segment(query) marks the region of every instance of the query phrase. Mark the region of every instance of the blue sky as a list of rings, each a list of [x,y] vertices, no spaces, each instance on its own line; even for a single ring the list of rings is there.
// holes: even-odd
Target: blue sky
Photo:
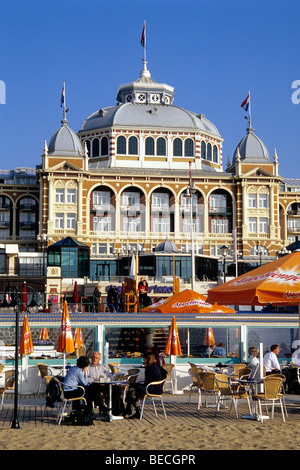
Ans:
[[[255,132],[267,146],[272,160],[275,147],[278,153],[280,174],[285,177],[300,177],[299,161],[300,153],[300,104],[292,103],[292,83],[300,78],[299,43],[300,1],[262,0],[258,1],[234,0],[50,0],[0,0],[0,79],[6,85],[6,104],[0,104],[0,169],[11,169],[17,166],[34,166],[40,163],[45,138],[48,143],[52,135],[60,125],[62,114],[60,100],[62,85],[66,81],[66,100],[70,127],[77,132],[86,117],[100,108],[116,104],[118,85],[137,79],[142,68],[143,49],[140,44],[143,22],[147,20],[147,55],[148,67],[154,80],[175,87],[174,104],[204,115],[216,125],[223,139],[223,156],[225,164],[246,132],[245,114],[240,105],[251,89],[252,124]]]

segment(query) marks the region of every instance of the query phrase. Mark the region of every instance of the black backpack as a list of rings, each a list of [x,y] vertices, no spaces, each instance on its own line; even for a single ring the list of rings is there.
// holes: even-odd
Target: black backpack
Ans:
[[[52,378],[49,382],[46,389],[46,406],[49,407],[54,408],[56,402],[61,402],[63,397],[63,391],[62,386],[58,379],[56,377],[52,377]]]
[[[70,421],[71,421],[73,425],[86,426],[93,425],[93,413],[87,410],[85,406],[84,407],[77,410],[71,412],[70,417]]]

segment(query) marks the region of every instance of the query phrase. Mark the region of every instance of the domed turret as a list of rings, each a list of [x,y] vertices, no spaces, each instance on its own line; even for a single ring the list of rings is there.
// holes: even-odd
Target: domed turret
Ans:
[[[75,132],[68,126],[68,122],[65,116],[62,121],[61,120],[62,125],[54,134],[49,142],[48,153],[55,156],[83,156],[83,150],[81,142],[79,138]]]
[[[156,251],[167,253],[178,253],[178,248],[175,243],[172,242],[167,239],[163,242],[159,244]]]
[[[267,149],[264,143],[255,135],[251,126],[247,128],[247,133],[243,139],[239,143],[234,153],[233,159],[233,163],[235,163],[239,154],[241,162],[246,160],[250,163],[259,163],[269,161],[269,154]]]

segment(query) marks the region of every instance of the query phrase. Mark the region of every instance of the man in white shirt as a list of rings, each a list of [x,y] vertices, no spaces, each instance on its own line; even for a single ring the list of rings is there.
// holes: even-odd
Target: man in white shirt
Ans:
[[[111,374],[110,370],[100,363],[101,358],[101,354],[96,351],[92,354],[91,358],[91,362],[88,367],[87,372],[87,378],[89,383],[92,383],[100,380],[100,377],[103,377],[111,379],[113,378],[113,374]]]
[[[270,349],[271,351],[265,355],[263,359],[263,363],[265,367],[267,376],[268,375],[274,373],[280,373],[281,371],[279,362],[277,357],[279,353],[280,349],[279,345],[275,344],[273,344]]]

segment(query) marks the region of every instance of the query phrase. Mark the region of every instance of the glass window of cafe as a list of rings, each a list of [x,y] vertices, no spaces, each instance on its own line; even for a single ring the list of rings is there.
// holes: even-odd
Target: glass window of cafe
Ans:
[[[277,327],[273,328],[248,328],[248,349],[251,347],[256,347],[259,351],[260,343],[263,343],[263,350],[264,354],[270,351],[270,347],[274,344],[278,344],[280,346],[280,350],[278,356],[279,360],[285,361],[290,359],[294,351],[299,348],[299,328],[284,328]]]
[[[221,327],[207,328],[178,328],[180,343],[183,357],[189,356],[205,358],[228,357],[239,357],[240,353],[239,343],[240,339],[239,328],[225,328]],[[129,357],[136,353],[144,354],[146,350],[156,345],[162,353],[163,352],[168,338],[169,328],[135,328],[105,328],[105,342],[109,342],[109,357]],[[220,347],[214,354],[215,345]]]
[[[41,359],[45,360],[50,359],[60,359],[61,354],[56,351],[59,336],[60,328],[47,328],[48,339],[42,339],[41,334],[42,333],[41,328],[34,328],[29,325],[33,343],[34,351],[29,357],[29,359]],[[15,339],[15,327],[7,327],[5,328],[0,328],[0,349],[1,363],[5,360],[14,359]],[[97,342],[96,335],[96,327],[87,327],[82,329],[84,345],[84,349],[82,352],[88,355],[93,352],[96,347]],[[74,354],[67,355],[67,358],[76,358],[76,354],[74,350]],[[22,325],[20,321],[19,337],[21,338]],[[75,333],[75,327],[72,326],[73,336]]]

